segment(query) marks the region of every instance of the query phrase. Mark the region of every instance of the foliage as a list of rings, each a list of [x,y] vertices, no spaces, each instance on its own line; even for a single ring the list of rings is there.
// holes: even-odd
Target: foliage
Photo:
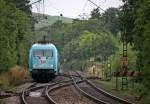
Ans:
[[[29,5],[30,1],[31,0],[5,0],[6,4],[6,5],[13,4],[15,5],[15,7],[22,11],[23,11],[27,14],[31,16],[31,10],[30,9],[31,5]]]
[[[114,54],[117,49],[115,45],[115,43],[112,38],[113,37],[111,33],[107,32],[102,26],[102,24],[100,20],[96,19],[91,19],[87,20],[74,20],[72,24],[66,24],[59,20],[57,21],[52,25],[48,27],[41,28],[40,31],[43,32],[44,30],[48,30],[48,35],[46,35],[49,41],[50,39],[57,47],[60,53],[61,58],[61,62],[67,61],[67,65],[65,65],[63,66],[71,67],[71,65],[73,65],[74,69],[81,69],[81,68],[87,59],[88,60],[91,58],[95,58],[104,56],[104,55],[108,56],[112,54]],[[35,38],[39,39],[39,37],[44,36],[39,34]]]
[[[28,78],[29,75],[28,70],[25,68],[17,66],[15,66],[10,69],[9,70],[9,71],[1,73],[0,76],[0,87],[7,90],[10,90],[16,86],[23,83],[28,80],[29,80],[29,76]]]
[[[150,19],[150,4],[149,6],[150,2],[149,0],[124,0],[125,2],[124,7],[123,5],[122,13],[125,13],[121,16],[127,21],[122,21],[123,26],[125,26],[125,29],[123,30],[127,31],[126,34],[128,38],[128,42],[132,42],[134,46],[134,47],[138,52],[138,57],[137,61],[139,68],[139,72],[140,70],[143,74],[143,79],[142,83],[144,86],[142,92],[143,92],[142,95],[141,94],[143,100],[141,101],[145,104],[148,104],[150,100],[149,96],[150,92],[149,94],[150,85],[149,81],[150,77],[150,60],[149,56],[150,50],[149,51],[150,39]]]
[[[111,48],[115,48],[111,45],[113,44],[109,38],[105,33],[97,34],[92,33],[88,31],[83,31],[79,37],[74,40],[73,39],[70,43],[66,44],[63,50],[64,54],[63,52],[64,58],[71,59],[75,59],[73,58],[80,59],[86,59],[86,60],[90,58],[91,57],[102,55],[109,55],[113,53],[113,49]],[[64,50],[69,50],[72,52],[70,53],[69,51],[67,52]],[[68,55],[69,53],[71,56],[71,57]],[[102,48],[99,48],[100,47]]]
[[[98,19],[98,21],[101,17],[101,15],[99,9],[100,8],[95,8],[97,9],[93,9],[91,12],[91,19]]]
[[[110,31],[115,37],[120,30],[121,29],[119,25],[119,20],[120,10],[117,8],[111,8],[113,7],[109,8],[103,13],[100,13],[100,12],[99,8],[93,9],[91,12],[91,18],[89,19],[96,19],[100,22],[97,22],[102,24],[100,25],[103,25],[107,31]]]
[[[111,32],[115,37],[117,34],[120,30],[118,29],[120,29],[119,26],[119,14],[120,12],[118,8],[110,8],[108,9],[104,12],[102,16],[102,20],[104,21],[105,28],[110,31],[111,31]]]
[[[136,0],[121,0],[125,3],[124,4],[121,8],[121,11],[119,17],[120,15],[120,28],[124,35],[126,35],[127,39],[126,39],[128,43],[132,43],[133,41],[133,39],[132,34],[133,34],[132,30],[134,27],[134,18],[133,14],[135,13],[135,8]]]
[[[22,45],[23,43],[30,31],[30,20],[26,14],[22,11],[17,9],[13,4],[6,5],[6,3],[2,0],[0,0],[0,34],[0,50],[1,48],[0,55],[0,71],[5,70],[17,64],[17,63],[19,59],[24,61],[26,57],[24,57],[19,53],[26,54],[28,53],[22,53],[23,51],[21,50],[26,49],[27,51],[26,47],[21,47],[21,43]],[[21,64],[26,64],[24,63],[23,63]]]
[[[112,71],[120,71],[121,69],[121,65],[122,51],[122,45],[123,43],[122,42],[118,42],[117,46],[119,49],[114,55],[113,54],[111,58],[112,60],[111,59],[112,64]],[[137,71],[138,70],[137,67],[136,63],[137,55],[137,51],[133,50],[133,47],[130,45],[128,45],[128,68],[129,70],[133,70]]]

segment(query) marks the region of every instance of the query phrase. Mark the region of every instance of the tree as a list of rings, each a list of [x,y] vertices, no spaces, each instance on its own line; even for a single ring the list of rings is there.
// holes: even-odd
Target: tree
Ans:
[[[19,51],[17,49],[16,48],[18,45],[16,41],[18,41],[17,40],[19,36],[20,41],[19,45],[24,43],[22,42],[24,41],[27,34],[29,34],[30,28],[31,27],[29,23],[30,20],[26,14],[20,10],[19,10],[13,5],[7,5],[7,3],[2,0],[0,0],[0,23],[0,50],[1,48],[0,55],[0,71],[5,70],[17,64],[18,56],[17,57],[18,53],[20,50],[20,53],[24,54],[24,55],[28,53],[23,53],[22,49],[27,49],[24,47],[19,46]],[[25,60],[25,56],[24,58],[23,56],[21,60]]]
[[[17,9],[18,8],[20,10],[24,11],[25,13],[31,16],[32,14],[30,7],[31,9],[31,5],[29,5],[30,1],[31,0],[6,0],[6,2],[5,0],[6,4],[10,4],[11,3],[15,5]]]
[[[147,104],[149,104],[150,98],[149,99],[150,93],[149,94],[150,85],[149,81],[150,77],[150,57],[149,55],[150,51],[150,47],[149,49],[150,43],[150,28],[150,11],[150,4],[149,0],[123,0],[125,3],[123,7],[122,8],[121,21],[123,28],[122,26],[122,30],[127,37],[128,41],[129,42],[133,44],[134,48],[134,49],[138,51],[138,56],[137,61],[139,62],[136,62],[141,64],[137,66],[141,67],[140,68],[140,70],[143,75],[143,79],[142,83],[144,87],[140,88],[142,89],[142,103]]]
[[[150,2],[146,0],[138,0],[136,6],[136,12],[134,16],[135,20],[134,23],[135,25],[133,30],[134,36],[133,34],[134,42],[135,49],[139,51],[138,58],[140,58],[138,63],[140,63],[141,71],[142,72],[144,77],[143,78],[143,84],[145,88],[142,90],[144,90],[143,93],[143,99],[142,101],[146,104],[148,104],[150,100],[149,95],[150,97],[149,88],[150,90],[150,85],[149,81],[150,77],[150,69],[149,71],[150,65],[150,59],[149,55],[150,51],[149,45],[150,47],[150,34],[149,36],[150,32],[150,16],[149,18],[150,14],[150,6],[149,4]]]
[[[121,8],[120,17],[120,28],[124,35],[126,35],[128,44],[129,42],[132,43],[133,41],[133,34],[132,36],[133,32],[134,31],[132,31],[134,27],[134,18],[135,8],[137,0],[121,0],[125,3],[124,4]]]
[[[91,12],[91,19],[96,19],[100,20],[101,16],[99,8],[95,8],[97,9],[93,9]]]
[[[107,30],[109,30],[115,37],[119,31],[119,9],[117,8],[111,8],[107,9],[104,13],[103,12],[102,19]]]

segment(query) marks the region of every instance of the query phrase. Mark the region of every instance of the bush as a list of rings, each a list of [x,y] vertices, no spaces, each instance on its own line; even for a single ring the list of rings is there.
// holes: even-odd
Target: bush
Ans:
[[[11,86],[16,86],[22,83],[23,83],[29,79],[29,74],[27,69],[19,66],[15,66],[11,68],[6,72],[1,73],[0,78],[0,83],[1,87],[5,89],[6,87],[6,89]]]

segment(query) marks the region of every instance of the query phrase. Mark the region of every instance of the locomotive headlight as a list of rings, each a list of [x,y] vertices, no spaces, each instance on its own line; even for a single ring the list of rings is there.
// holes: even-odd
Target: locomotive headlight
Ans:
[[[50,65],[51,68],[53,68],[53,65]]]
[[[36,68],[36,65],[34,63],[33,68]]]

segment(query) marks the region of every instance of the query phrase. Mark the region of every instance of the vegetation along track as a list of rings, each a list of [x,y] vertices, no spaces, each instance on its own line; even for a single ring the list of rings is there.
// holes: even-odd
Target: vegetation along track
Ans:
[[[74,72],[79,76],[81,77],[76,78],[78,77],[73,77],[72,75],[72,79],[74,83],[75,88],[82,94],[89,98],[90,99],[97,103],[104,104],[132,104],[132,103],[122,99],[111,94],[107,92],[106,92],[103,90],[99,88],[98,88],[92,83],[86,79],[81,76],[82,75],[77,72]],[[83,79],[84,79],[85,82],[83,83],[75,83],[80,80]]]

